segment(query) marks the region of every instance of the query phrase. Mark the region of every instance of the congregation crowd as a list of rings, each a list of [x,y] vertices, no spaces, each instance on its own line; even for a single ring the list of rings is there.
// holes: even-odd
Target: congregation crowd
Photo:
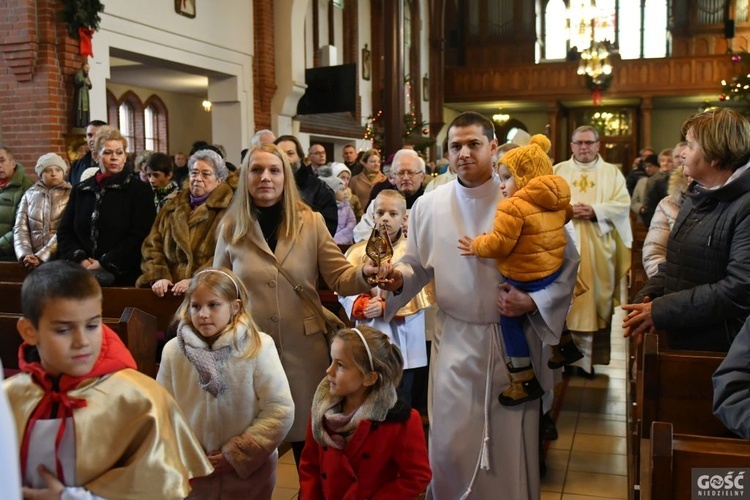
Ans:
[[[86,129],[89,151],[70,165],[55,152],[39,156],[33,182],[8,147],[0,146],[0,258],[31,270],[22,287],[20,372],[3,383],[16,424],[0,431],[16,440],[11,461],[26,498],[272,498],[280,444],[289,442],[299,471],[301,498],[415,498],[426,491],[429,499],[540,497],[540,426],[549,416],[561,367],[591,377],[595,365],[609,364],[613,310],[621,303],[621,284],[630,269],[635,219],[650,227],[643,247],[643,266],[650,278],[631,304],[624,304],[626,337],[664,330],[670,349],[728,352],[715,378],[715,413],[732,432],[750,439],[750,175],[750,121],[734,111],[714,108],[689,118],[679,133],[686,140],[660,152],[642,149],[628,176],[600,155],[598,130],[584,125],[571,133],[572,158],[553,164],[548,137],[537,134],[521,144],[498,145],[492,121],[471,111],[457,116],[447,128],[445,169],[440,174],[409,146],[384,159],[379,151],[343,147],[342,162],[329,162],[324,144],[312,142],[306,153],[297,136],[256,132],[238,168],[228,161],[222,147],[199,141],[190,153],[128,152],[128,140],[115,128],[93,120]],[[118,336],[101,322],[101,286],[149,287],[156,296],[183,296],[174,335],[163,347],[156,382],[136,371],[134,360]],[[332,334],[318,292],[322,282],[336,294],[351,325]],[[428,447],[420,411],[430,417]],[[386,245],[387,262],[372,257]],[[423,379],[429,365],[429,392]]]

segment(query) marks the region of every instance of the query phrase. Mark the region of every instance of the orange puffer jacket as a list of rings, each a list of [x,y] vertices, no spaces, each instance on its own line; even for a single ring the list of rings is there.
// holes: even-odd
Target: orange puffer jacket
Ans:
[[[556,175],[546,175],[531,179],[525,187],[519,190],[512,196],[503,200],[498,204],[493,232],[476,237],[472,244],[472,252],[481,257],[492,257],[498,259],[498,266],[503,276],[518,281],[533,281],[549,276],[561,267],[566,243],[566,236],[564,226],[572,217],[572,208],[570,204],[570,189],[565,179]]]

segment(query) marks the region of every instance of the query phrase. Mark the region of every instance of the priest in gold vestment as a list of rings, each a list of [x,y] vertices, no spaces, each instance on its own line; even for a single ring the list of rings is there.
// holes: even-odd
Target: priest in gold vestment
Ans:
[[[555,165],[554,173],[568,180],[571,191],[571,203],[574,209],[573,228],[581,259],[578,278],[587,290],[574,298],[571,309],[567,317],[567,327],[572,333],[575,342],[585,357],[576,364],[589,374],[593,373],[593,364],[610,364],[610,339],[613,308],[619,304],[620,282],[629,269],[632,234],[629,219],[630,198],[627,190],[624,176],[615,165],[605,162],[599,154],[599,138],[596,130],[588,126],[582,126],[573,131],[571,143],[573,154],[571,159]]]

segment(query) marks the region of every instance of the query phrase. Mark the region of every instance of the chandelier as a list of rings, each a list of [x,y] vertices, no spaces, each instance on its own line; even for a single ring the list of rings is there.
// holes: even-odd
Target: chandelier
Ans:
[[[571,46],[576,48],[580,54],[580,59],[577,74],[589,76],[595,86],[600,86],[612,72],[612,66],[609,60],[611,42],[615,37],[615,3],[611,0],[602,0],[598,2],[591,0],[573,0],[570,4],[568,14],[570,30],[569,35]]]
[[[583,50],[580,55],[579,66],[577,72],[580,75],[586,75],[591,78],[592,82],[596,85],[600,85],[604,83],[604,78],[612,74],[612,66],[609,60],[609,50],[607,42],[595,42],[588,48]]]
[[[494,122],[501,126],[505,124],[510,118],[510,115],[502,112],[502,108],[499,108],[498,113],[494,114],[493,114],[492,118]]]

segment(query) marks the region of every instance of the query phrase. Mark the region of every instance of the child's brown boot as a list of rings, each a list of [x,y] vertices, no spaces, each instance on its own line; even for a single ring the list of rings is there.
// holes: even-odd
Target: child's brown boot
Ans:
[[[511,381],[510,386],[499,395],[498,399],[501,404],[505,406],[512,406],[540,398],[544,395],[544,391],[541,387],[536,377],[531,365],[519,368],[514,368],[508,363],[508,368]]]
[[[565,330],[562,334],[559,344],[552,346],[552,355],[548,361],[548,367],[551,369],[557,369],[575,362],[584,357],[575,344],[569,331]]]

